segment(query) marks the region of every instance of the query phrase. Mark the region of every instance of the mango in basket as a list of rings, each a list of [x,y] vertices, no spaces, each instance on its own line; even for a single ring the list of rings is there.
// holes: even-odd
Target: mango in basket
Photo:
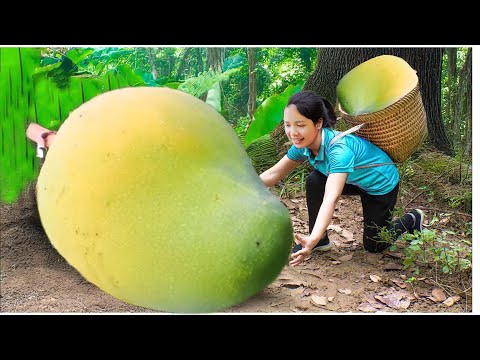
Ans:
[[[403,59],[399,57],[391,55],[381,55],[366,61],[357,66],[344,75],[337,85],[336,90],[338,101],[343,111],[352,116],[376,112],[386,108],[399,100],[415,88],[418,82],[418,77],[415,70]]]

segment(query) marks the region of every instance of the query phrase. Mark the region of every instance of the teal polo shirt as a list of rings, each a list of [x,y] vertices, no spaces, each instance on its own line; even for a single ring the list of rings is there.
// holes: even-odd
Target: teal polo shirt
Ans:
[[[308,160],[315,169],[327,176],[331,173],[348,173],[346,183],[357,186],[368,194],[375,195],[383,195],[388,193],[399,183],[399,174],[394,164],[357,169],[353,169],[356,167],[384,163],[392,163],[391,158],[381,149],[372,143],[356,135],[349,134],[337,140],[329,148],[328,145],[333,137],[340,132],[327,128],[322,128],[322,140],[318,154],[315,158],[309,148],[296,148],[293,144],[290,148],[287,153],[288,158],[295,161],[301,161]]]

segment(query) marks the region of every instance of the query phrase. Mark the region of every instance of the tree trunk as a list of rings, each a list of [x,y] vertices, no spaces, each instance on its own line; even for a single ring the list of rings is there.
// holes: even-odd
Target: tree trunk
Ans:
[[[186,69],[187,59],[192,48],[186,48],[185,52],[181,60],[178,70],[176,78],[178,80],[185,77],[182,76],[183,71]]]
[[[153,79],[154,80],[156,80],[158,77],[158,72],[155,66],[152,54],[152,52],[151,48],[146,48],[149,60],[150,68],[151,66],[151,71]]]
[[[465,62],[460,73],[458,92],[458,96],[456,100],[459,110],[456,115],[459,117],[458,125],[462,122],[465,123],[463,134],[460,138],[460,144],[463,151],[461,152],[470,155],[472,151],[472,68],[472,59],[471,48],[469,48],[466,57]],[[460,126],[457,129],[461,134]]]
[[[224,60],[225,53],[225,49],[223,48],[213,48],[209,47],[208,49],[207,47],[207,62],[209,66],[209,69],[213,69],[213,70],[218,72],[222,72],[222,68]]]
[[[197,60],[197,70],[195,76],[198,76],[198,74],[203,72],[204,70],[202,54],[202,52],[201,48],[197,48],[196,50]]]
[[[448,88],[447,105],[448,119],[450,120],[448,124],[451,131],[453,132],[455,128],[456,122],[456,116],[455,111],[454,100],[456,92],[456,88],[457,68],[456,64],[457,60],[457,48],[448,48],[447,51],[448,66],[447,68],[448,78],[447,84]]]
[[[251,120],[253,116],[256,109],[256,84],[255,61],[255,48],[247,48],[247,53],[249,69],[249,91],[248,110],[248,114]]]
[[[334,105],[336,101],[336,85],[346,73],[358,65],[371,58],[385,54],[395,55],[402,58],[408,62],[412,68],[416,70],[419,78],[421,93],[427,117],[429,140],[435,147],[448,155],[453,155],[452,147],[446,135],[445,128],[441,118],[441,111],[440,107],[441,93],[442,48],[319,48],[316,68],[305,83],[304,90],[313,90],[328,100]],[[284,124],[280,124],[274,131],[273,137],[284,143],[286,139],[286,135],[280,136]]]
[[[305,48],[300,48],[300,56],[305,65],[305,68],[307,72],[310,72],[311,70],[312,64],[309,50]]]

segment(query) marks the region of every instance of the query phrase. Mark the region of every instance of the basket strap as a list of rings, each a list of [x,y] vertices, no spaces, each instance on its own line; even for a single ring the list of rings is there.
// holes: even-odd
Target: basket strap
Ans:
[[[335,142],[346,135],[347,135],[356,131],[357,131],[362,128],[365,124],[364,123],[355,126],[345,131],[338,134],[334,137],[332,139],[329,144],[329,147]]]
[[[329,147],[338,140],[347,135],[359,130],[360,129],[366,124],[362,123],[351,128],[338,134],[334,137],[332,139],[329,143]],[[366,168],[382,166],[387,165],[395,165],[395,163],[393,162],[390,162],[386,163],[379,163],[366,165],[358,166],[354,167],[354,170]]]

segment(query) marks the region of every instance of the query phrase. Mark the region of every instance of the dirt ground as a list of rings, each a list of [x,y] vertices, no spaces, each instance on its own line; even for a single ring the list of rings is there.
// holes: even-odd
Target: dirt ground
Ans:
[[[459,281],[455,278],[455,286],[448,285],[448,279],[442,282],[432,276],[419,277],[412,283],[405,281],[413,275],[402,267],[402,243],[398,242],[399,248],[396,252],[368,253],[362,248],[362,211],[359,197],[341,197],[328,233],[334,244],[332,251],[312,254],[298,267],[285,267],[274,282],[245,302],[224,310],[222,313],[393,313],[472,313],[471,280],[461,280],[464,291],[459,287]],[[14,205],[1,205],[1,257],[1,299],[1,313],[157,313],[159,312],[125,303],[107,294],[86,280],[57,253],[50,243],[40,224],[31,201],[31,192],[27,191]],[[304,197],[282,200],[290,211],[296,232],[308,233],[307,212]],[[430,212],[426,211],[426,223]]]

